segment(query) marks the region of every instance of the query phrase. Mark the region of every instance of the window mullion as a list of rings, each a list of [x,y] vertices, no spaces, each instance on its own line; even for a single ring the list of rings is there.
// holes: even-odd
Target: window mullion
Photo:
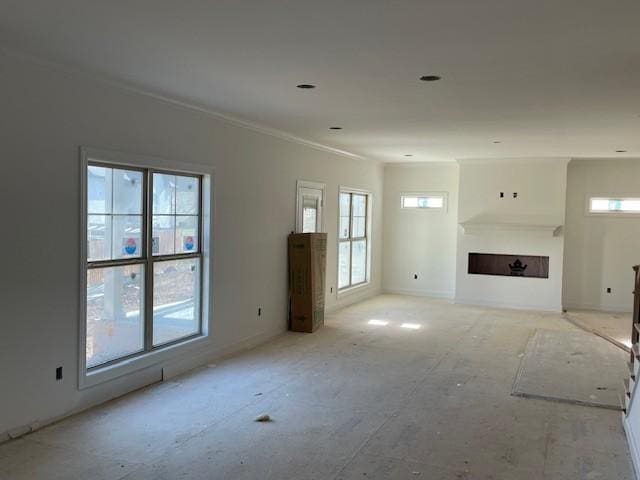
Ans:
[[[352,284],[352,273],[353,251],[353,228],[352,230],[353,224],[353,193],[350,193],[349,210],[349,238],[350,242],[349,265],[349,286],[353,285]]]
[[[144,299],[144,348],[147,352],[152,349],[153,329],[153,263],[152,240],[152,219],[153,171],[148,169],[145,173],[146,177],[145,186],[145,198],[143,210],[144,218],[144,240],[146,257],[145,272]]]

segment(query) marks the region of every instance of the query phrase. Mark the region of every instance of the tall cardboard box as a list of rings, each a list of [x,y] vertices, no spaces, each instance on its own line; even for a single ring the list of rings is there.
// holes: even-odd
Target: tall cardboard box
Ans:
[[[297,234],[291,233],[288,239],[289,265],[289,287],[290,309],[289,327],[292,331],[312,333],[324,324],[324,314],[325,296],[324,292],[326,268],[327,233],[301,233]]]

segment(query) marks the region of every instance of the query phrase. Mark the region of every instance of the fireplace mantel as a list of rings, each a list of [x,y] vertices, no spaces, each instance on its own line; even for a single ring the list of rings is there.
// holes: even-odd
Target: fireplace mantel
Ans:
[[[463,222],[459,224],[465,235],[474,235],[495,232],[526,232],[554,236],[559,229],[563,226],[562,223],[552,218],[540,216],[514,216],[502,215],[500,216],[479,216]]]

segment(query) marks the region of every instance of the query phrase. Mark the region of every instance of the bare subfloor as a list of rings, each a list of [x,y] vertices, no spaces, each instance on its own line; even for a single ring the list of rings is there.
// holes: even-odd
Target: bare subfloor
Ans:
[[[0,447],[0,478],[18,479],[397,479],[554,479],[632,479],[631,465],[618,411],[509,396],[526,343],[535,328],[566,330],[577,329],[559,315],[465,307],[413,297],[381,296],[341,311],[329,319],[324,329],[312,335],[289,333],[266,345],[165,383],[155,385]],[[257,423],[252,420],[262,412],[272,416],[272,423]]]

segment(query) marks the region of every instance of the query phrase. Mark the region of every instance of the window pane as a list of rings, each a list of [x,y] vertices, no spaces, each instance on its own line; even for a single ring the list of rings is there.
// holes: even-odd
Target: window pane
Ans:
[[[113,169],[113,214],[142,214],[143,174],[138,171]]]
[[[176,253],[188,253],[197,252],[199,247],[198,244],[198,216],[179,216],[175,218],[176,226],[176,236],[175,241],[176,249]]]
[[[402,197],[402,204],[403,208],[417,208],[418,206],[418,198],[416,197]]]
[[[199,179],[196,177],[176,176],[176,213],[179,215],[197,215],[199,212]]]
[[[318,202],[318,198],[314,196],[303,196],[303,218],[302,233],[313,233],[317,231],[317,222]]]
[[[111,227],[112,217],[108,215],[88,215],[87,222],[87,261],[93,261],[111,259]]]
[[[340,239],[344,239],[349,238],[349,217],[342,217],[341,215],[340,220],[340,226],[339,237]]]
[[[175,214],[175,186],[176,176],[171,175],[153,173],[153,201],[152,210],[154,215],[165,214]]]
[[[152,255],[158,255],[175,254],[175,217],[171,216],[160,216],[154,215],[152,223]]]
[[[341,217],[349,217],[350,213],[350,204],[351,194],[347,193],[341,193],[340,196],[340,213],[339,213]]]
[[[353,201],[352,199],[353,205],[353,211],[352,216],[364,217],[366,214],[366,196],[358,194],[353,194]]]
[[[365,217],[354,217],[352,224],[352,238],[363,237],[365,236]]]
[[[92,269],[87,271],[86,363],[88,368],[143,350],[144,345],[143,332],[143,276],[143,268],[140,264],[127,266]]]
[[[344,242],[339,242],[339,280],[338,284],[339,288],[343,288],[349,286],[350,278],[350,268],[351,246],[351,242],[348,241]]]
[[[157,345],[195,334],[199,332],[199,292],[200,286],[199,259],[187,259],[176,261],[158,262],[154,263],[153,322],[153,344]]]
[[[89,166],[87,172],[87,213],[92,214],[111,213],[112,199],[112,169],[94,166]]]
[[[356,284],[364,282],[366,279],[366,240],[353,241],[351,266],[352,272],[352,284]]]
[[[138,215],[117,215],[113,217],[113,254],[112,258],[125,258],[140,257],[142,250],[142,238],[141,234],[142,226],[142,217]]]

